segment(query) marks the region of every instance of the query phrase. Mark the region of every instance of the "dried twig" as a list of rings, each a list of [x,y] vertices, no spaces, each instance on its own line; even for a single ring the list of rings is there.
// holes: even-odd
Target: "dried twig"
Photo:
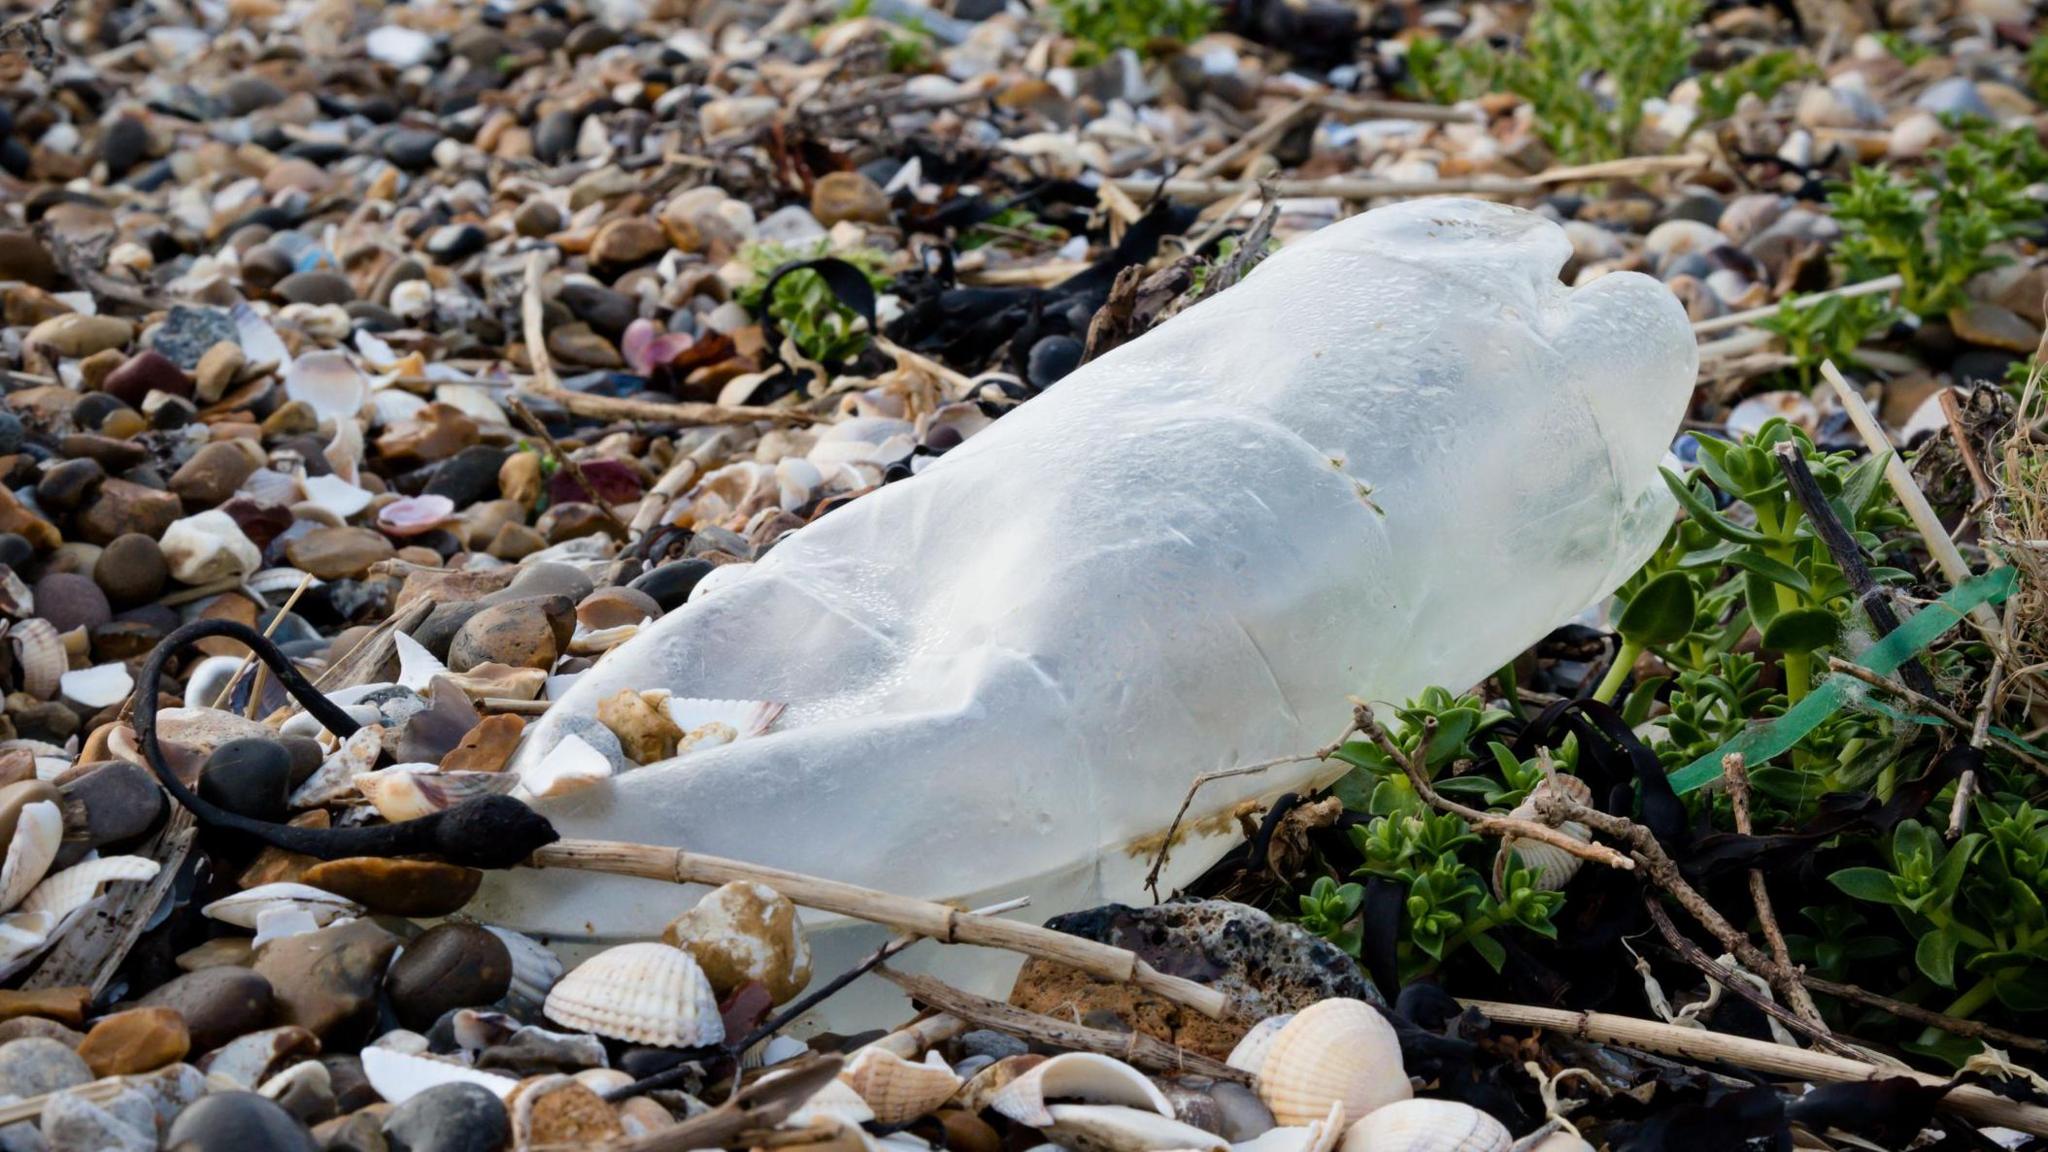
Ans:
[[[1762,934],[1773,957],[1784,969],[1795,973],[1802,972],[1791,960],[1788,946],[1774,911],[1762,870],[1753,868],[1748,870],[1748,884]],[[1750,787],[1745,758],[1739,753],[1730,753],[1722,762],[1737,831],[1746,836],[1753,833],[1749,802]],[[1794,984],[1798,994],[1788,999],[1787,1005],[1810,1023],[1825,1030],[1825,1021],[1803,985]]]
[[[1262,773],[1274,767],[1306,761],[1318,761],[1329,758],[1342,741],[1315,752],[1288,756],[1202,773],[1192,781],[1175,815],[1169,824],[1144,881],[1144,888],[1158,901],[1158,883],[1181,823],[1199,790],[1206,785],[1219,780]]]
[[[1891,275],[1857,283],[1830,290],[1802,294],[1790,297],[1782,304],[1774,304],[1711,318],[1694,323],[1693,329],[1696,334],[1705,334],[1749,326],[1757,320],[1776,315],[1784,304],[1796,309],[1806,308],[1830,299],[1854,297],[1894,291],[1902,285],[1902,276]]]
[[[1805,1036],[1816,1045],[1853,1058],[1860,1055],[1857,1050],[1833,1037],[1823,1024],[1810,1021],[1760,993],[1745,981],[1738,978],[1680,932],[1665,911],[1657,894],[1644,891],[1643,902],[1653,923],[1668,944],[1680,957],[1714,983],[1719,985],[1793,1031]]]
[[[1969,1038],[1978,1039],[2021,1050],[2048,1053],[2048,1039],[2014,1032],[1974,1020],[1957,1018],[1863,989],[1855,985],[1839,983],[1806,973],[1801,973],[1801,982],[1812,991],[1876,1008],[1899,1018]]]
[[[1459,194],[1510,197],[1535,195],[1561,184],[1635,178],[1650,175],[1691,171],[1701,166],[1703,158],[1690,154],[1677,156],[1633,157],[1615,161],[1553,169],[1527,179],[1488,177],[1408,181],[1347,177],[1266,181],[1267,194],[1279,198],[1330,198],[1357,201],[1385,198]],[[1260,186],[1259,182],[1212,179],[1171,178],[1163,182],[1153,178],[1122,178],[1117,184],[1134,197],[1156,195],[1189,203],[1206,203],[1233,198]]]
[[[1545,1029],[1595,1043],[1620,1045],[1691,1060],[1721,1062],[1760,1072],[1818,1082],[1856,1082],[1906,1076],[1930,1086],[1947,1086],[1952,1082],[1941,1077],[1758,1040],[1607,1013],[1583,1012],[1477,1000],[1464,1002],[1497,1023]],[[1957,1085],[1944,1097],[1940,1106],[1977,1123],[2002,1126],[2037,1135],[2048,1135],[2048,1107],[2017,1102],[1975,1085]]]
[[[559,446],[540,419],[516,396],[506,396],[506,406],[512,415],[531,433],[541,439],[549,455],[553,456],[562,468],[585,492],[593,503],[618,530],[622,542],[631,538],[631,529],[603,497],[573,458]]]
[[[303,577],[283,606],[277,610],[270,625],[263,633],[266,637],[271,637],[315,578],[309,571]],[[223,686],[209,707],[219,711],[231,693],[236,683],[255,660],[255,654],[252,650],[247,653],[235,672]],[[252,694],[253,698],[260,699],[261,680],[258,679],[258,692]]]
[[[1921,694],[1855,663],[1831,656],[1828,661],[1831,670],[1847,675],[1893,696],[1944,721],[1962,732],[1974,732],[1974,720],[1965,717],[1943,702]],[[1992,735],[2007,752],[2039,771],[2048,774],[2048,765],[2021,746],[2009,740],[1988,733],[1987,725],[1987,735]]]
[[[1142,1069],[1202,1076],[1247,1083],[1249,1075],[1235,1068],[1136,1031],[1127,1032],[1096,1029],[1070,1023],[957,989],[931,976],[901,971],[883,966],[876,973],[902,989],[916,1001],[976,1025],[1060,1048],[1093,1052],[1114,1056]]]
[[[1212,177],[1223,171],[1233,163],[1267,147],[1294,127],[1298,121],[1311,114],[1320,112],[1323,103],[1317,96],[1298,98],[1241,135],[1233,142],[1185,172],[1185,178],[1197,180]]]

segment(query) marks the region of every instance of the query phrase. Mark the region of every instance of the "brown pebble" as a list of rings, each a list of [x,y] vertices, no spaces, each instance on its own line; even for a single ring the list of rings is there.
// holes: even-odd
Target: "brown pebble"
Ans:
[[[514,1140],[519,1147],[551,1146],[590,1147],[624,1135],[624,1128],[616,1114],[595,1091],[570,1077],[556,1075],[530,1078],[514,1089],[505,1102],[513,1120]]]
[[[92,998],[92,991],[83,985],[29,990],[0,990],[0,1021],[26,1016],[40,1017],[75,1027],[83,1022],[86,1009]]]
[[[171,1008],[145,1007],[117,1013],[103,1018],[94,1024],[78,1047],[78,1052],[98,1078],[148,1072],[183,1059],[190,1049],[190,1039],[183,1017]]]
[[[360,903],[374,913],[416,918],[444,916],[460,910],[475,894],[483,878],[480,870],[434,861],[368,857],[359,857],[321,862],[305,870],[299,881]]]
[[[520,739],[525,723],[522,717],[510,713],[487,716],[470,731],[440,762],[442,772],[471,771],[500,772],[508,762]]]

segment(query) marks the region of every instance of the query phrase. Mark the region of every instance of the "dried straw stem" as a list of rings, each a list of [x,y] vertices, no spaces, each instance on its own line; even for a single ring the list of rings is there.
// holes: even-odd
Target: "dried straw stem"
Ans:
[[[1949,1080],[1917,1071],[1879,1066],[1863,1061],[1713,1032],[1606,1013],[1580,1012],[1485,1001],[1463,1001],[1497,1023],[1545,1029],[1596,1043],[1620,1045],[1662,1055],[1700,1061],[1717,1061],[1773,1075],[1823,1082],[1857,1082],[1905,1075],[1930,1086],[1947,1086]],[[1945,1096],[1940,1106],[1979,1124],[2001,1126],[2048,1137],[2048,1108],[2014,1101],[1974,1085],[1958,1085]]]
[[[1222,991],[1159,972],[1129,951],[1037,926],[978,915],[946,905],[793,872],[658,846],[616,842],[567,840],[542,849],[529,860],[530,865],[629,875],[684,884],[718,885],[735,881],[766,884],[800,905],[833,912],[943,942],[993,947],[1066,964],[1099,979],[1128,983],[1216,1018],[1223,1018],[1231,1003]]]
[[[1974,721],[1965,717],[1943,702],[1924,695],[1855,663],[1831,656],[1828,661],[1831,671],[1842,673],[1896,697],[1914,707],[1937,717],[1963,732],[1974,732]],[[2048,775],[2048,764],[2018,745],[2002,738],[1997,738],[2001,746],[2017,759]]]
[[[1791,960],[1788,946],[1774,911],[1762,870],[1753,868],[1748,870],[1748,885],[1762,934],[1775,961],[1785,970],[1796,973],[1802,972]],[[1745,758],[1739,753],[1731,753],[1723,758],[1722,764],[1738,833],[1747,836],[1753,832],[1749,802],[1750,787]],[[1797,994],[1788,1000],[1788,1005],[1806,1021],[1825,1030],[1824,1019],[1802,982],[1794,984]]]

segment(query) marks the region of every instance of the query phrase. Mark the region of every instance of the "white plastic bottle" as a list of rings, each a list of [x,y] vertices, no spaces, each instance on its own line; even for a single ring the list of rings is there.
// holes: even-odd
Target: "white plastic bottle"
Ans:
[[[1672,514],[1656,469],[1685,409],[1696,372],[1695,344],[1681,305],[1651,278],[1617,273],[1573,291],[1557,279],[1571,248],[1559,227],[1525,210],[1440,198],[1389,206],[1334,225],[1269,257],[1242,283],[1078,371],[912,478],[877,491],[799,531],[603,659],[530,731],[512,768],[528,770],[562,737],[562,713],[586,715],[622,686],[789,705],[769,735],[648,766],[541,807],[565,836],[671,844],[969,906],[1027,894],[1033,920],[1107,900],[1138,900],[1148,860],[1193,778],[1207,771],[1316,749],[1346,727],[1350,695],[1397,704],[1430,684],[1467,688],[1613,587],[1654,549]],[[650,937],[691,898],[664,884],[574,872],[495,874],[473,913],[556,939]],[[1185,882],[1237,838],[1237,805],[1328,780],[1334,767],[1307,762],[1205,787],[1188,815],[1166,882]],[[880,938],[827,931],[813,940],[826,973]],[[1001,990],[1000,970],[984,967],[976,984]]]

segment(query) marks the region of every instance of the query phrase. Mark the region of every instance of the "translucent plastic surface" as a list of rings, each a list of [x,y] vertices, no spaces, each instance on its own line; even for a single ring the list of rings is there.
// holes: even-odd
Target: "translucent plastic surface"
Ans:
[[[1033,920],[1105,899],[1134,899],[1149,856],[1192,779],[1205,771],[1315,749],[1345,728],[1349,695],[1396,703],[1433,684],[1466,688],[1616,585],[1655,547],[1671,516],[1656,470],[1695,380],[1695,344],[1680,304],[1650,278],[1618,273],[1571,291],[1557,277],[1571,249],[1561,229],[1530,212],[1448,198],[1387,207],[1335,225],[1268,258],[1243,283],[1080,370],[912,478],[866,496],[782,541],[759,563],[710,581],[695,600],[601,661],[528,734],[513,770],[533,766],[563,734],[563,719],[626,687],[788,703],[769,735],[632,770],[610,782],[541,806],[565,836],[666,843],[930,898],[1033,896]],[[550,936],[651,936],[688,901],[671,887],[617,878],[523,871],[494,876],[473,913]],[[1190,877],[1230,841],[1235,804],[1327,779],[1329,768],[1304,763],[1205,787],[1189,815],[1195,836],[1176,848],[1168,881]]]

